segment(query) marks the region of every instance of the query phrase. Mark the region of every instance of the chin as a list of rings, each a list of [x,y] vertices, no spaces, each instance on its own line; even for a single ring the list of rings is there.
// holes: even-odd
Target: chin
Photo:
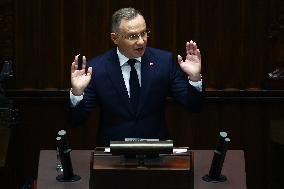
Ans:
[[[136,58],[140,57],[144,55],[145,50],[142,51],[137,53],[136,54]]]

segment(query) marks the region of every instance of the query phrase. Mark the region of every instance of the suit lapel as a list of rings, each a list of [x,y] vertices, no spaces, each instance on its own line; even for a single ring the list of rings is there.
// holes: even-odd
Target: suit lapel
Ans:
[[[115,47],[111,53],[111,55],[108,59],[108,61],[106,65],[106,69],[111,80],[114,86],[114,87],[120,96],[122,100],[125,105],[129,110],[133,111],[129,100],[128,94],[124,81],[120,65],[116,51],[116,49]]]
[[[142,56],[141,65],[141,90],[139,102],[138,113],[140,113],[147,99],[148,98],[149,98],[148,94],[151,86],[153,77],[155,73],[155,62],[154,62],[150,52],[146,49],[146,50],[143,57]]]
[[[137,112],[135,113],[130,103],[127,90],[124,81],[120,65],[116,51],[116,48],[114,48],[110,56],[106,65],[106,69],[111,80],[116,90],[117,91],[126,107],[133,113],[138,115],[141,112],[144,105],[148,97],[148,95],[152,82],[153,77],[155,73],[155,62],[154,62],[150,52],[146,49],[146,50],[141,60],[141,87],[139,100],[139,104]]]

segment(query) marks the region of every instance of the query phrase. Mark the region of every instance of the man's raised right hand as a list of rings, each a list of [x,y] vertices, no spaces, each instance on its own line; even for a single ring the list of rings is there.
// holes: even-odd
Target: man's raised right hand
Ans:
[[[89,67],[86,71],[86,58],[87,57],[83,56],[82,61],[82,67],[80,71],[78,68],[78,61],[79,55],[76,55],[74,61],[71,66],[71,87],[72,87],[71,91],[73,95],[78,96],[82,95],[85,89],[89,83],[91,79],[92,71],[92,67]]]

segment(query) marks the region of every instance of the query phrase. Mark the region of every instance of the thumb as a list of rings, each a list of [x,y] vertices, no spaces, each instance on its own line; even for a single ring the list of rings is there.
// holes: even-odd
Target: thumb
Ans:
[[[87,74],[85,75],[90,76],[92,75],[92,67],[89,67],[87,71]]]
[[[183,62],[183,61],[181,56],[179,54],[177,57],[179,65],[180,64]]]

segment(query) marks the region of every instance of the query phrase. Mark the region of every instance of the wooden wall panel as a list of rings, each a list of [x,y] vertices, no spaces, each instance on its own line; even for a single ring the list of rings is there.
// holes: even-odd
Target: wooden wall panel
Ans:
[[[3,0],[1,1],[0,2],[0,71],[5,60],[14,60],[14,18],[13,20],[14,14],[12,0]]]
[[[58,85],[60,85],[62,73],[64,73],[60,65],[62,58],[60,53],[62,32],[60,26],[62,22],[59,15],[61,8],[61,1],[45,1],[29,0],[27,1],[15,1],[16,44],[16,63],[15,67],[16,87],[23,88],[46,88],[54,88]]]
[[[269,188],[268,183],[270,176],[267,171],[266,167],[267,160],[267,156],[266,156],[268,148],[267,147],[269,140],[269,119],[267,115],[267,111],[271,106],[264,104],[253,104],[249,103],[247,107],[242,109],[242,128],[243,128],[242,132],[243,146],[245,150],[246,162],[247,178],[255,176],[253,172],[248,170],[253,170],[258,173],[259,178],[263,178],[256,181],[251,180],[253,179],[248,179],[247,182],[248,186],[255,186],[252,188]],[[271,116],[270,119],[274,119]],[[265,166],[265,171],[263,170]]]
[[[14,0],[15,26],[16,85],[11,88],[30,88],[39,89],[54,88],[65,89],[70,87],[70,65],[75,55],[79,53],[85,55],[89,58],[96,56],[113,47],[110,37],[110,19],[114,11],[120,8],[132,6],[143,12],[152,35],[149,39],[149,45],[168,50],[173,52],[175,62],[177,54],[185,55],[185,42],[191,39],[197,42],[202,52],[203,66],[203,77],[207,84],[207,89],[220,90],[252,90],[259,90],[268,88],[266,80],[269,64],[269,53],[268,29],[272,19],[272,13],[266,7],[276,6],[268,0],[250,1],[232,1],[218,0],[214,1],[184,0],[175,1],[171,0],[153,0],[145,1],[123,0],[107,0],[103,1],[83,0],[30,0],[24,1]]]

